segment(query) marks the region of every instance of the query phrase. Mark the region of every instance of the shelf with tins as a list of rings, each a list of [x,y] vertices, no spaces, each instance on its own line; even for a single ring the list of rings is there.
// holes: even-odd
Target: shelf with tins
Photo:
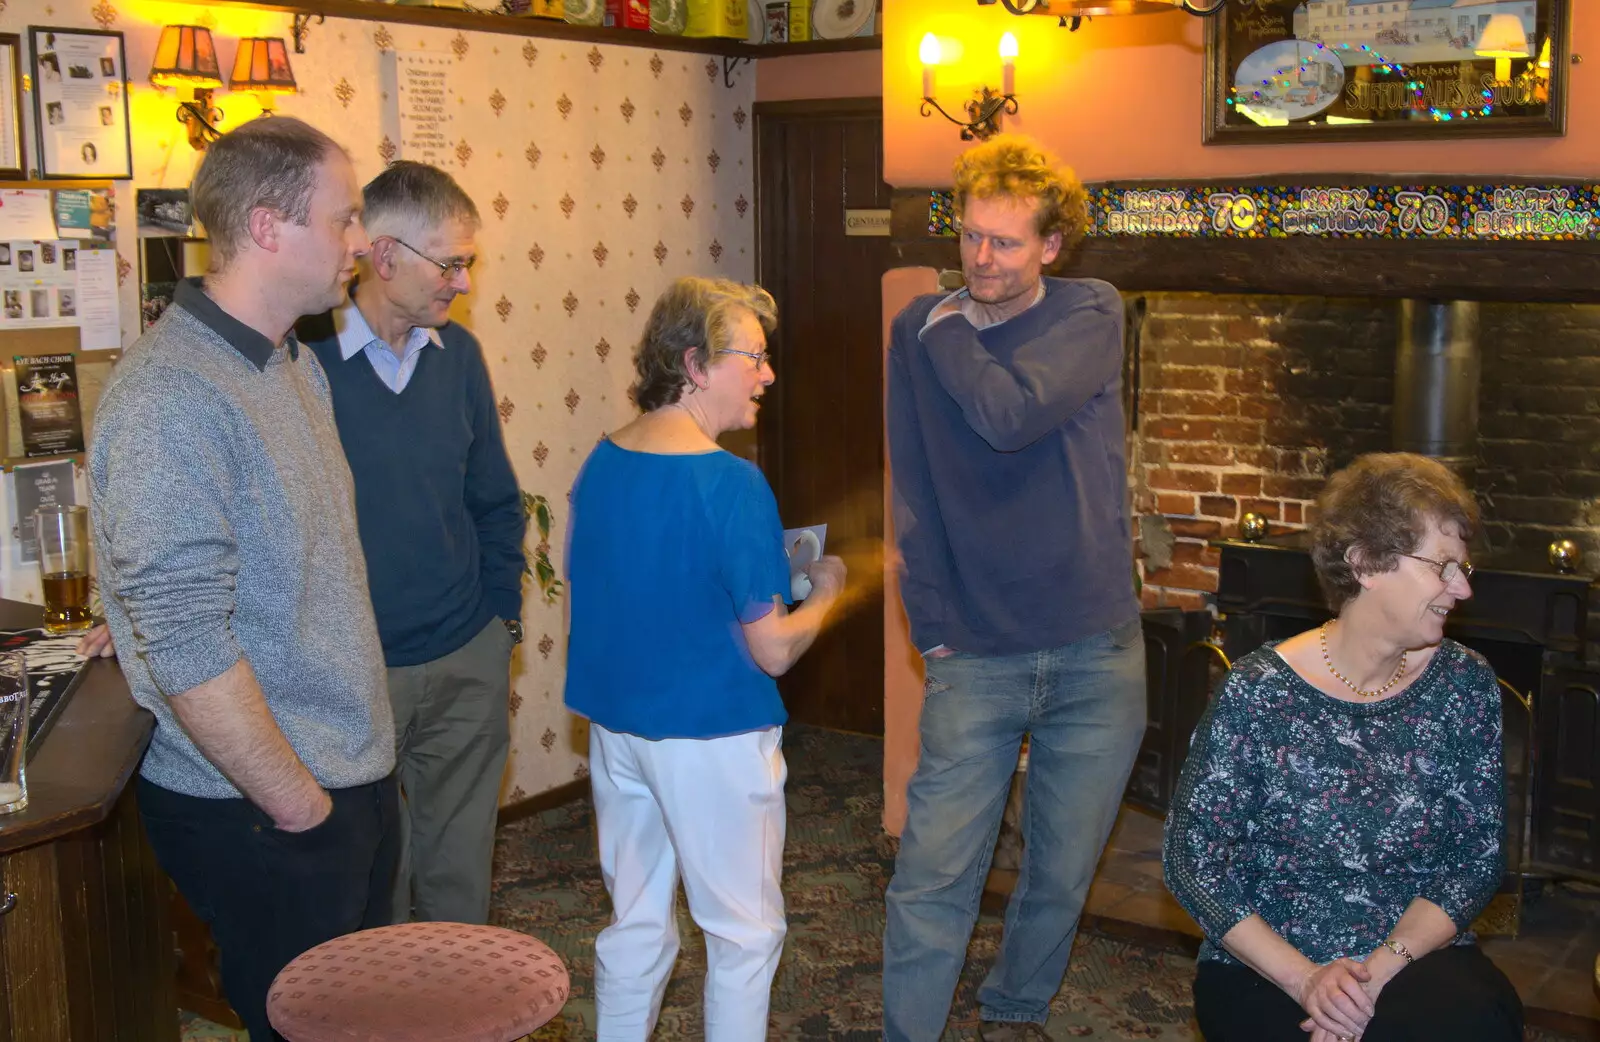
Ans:
[[[778,44],[756,44],[728,38],[675,36],[640,30],[574,24],[547,18],[463,9],[378,2],[374,0],[303,0],[297,3],[282,3],[271,0],[176,0],[182,3],[214,8],[240,6],[259,10],[278,11],[297,16],[339,18],[486,32],[589,43],[699,53],[731,59],[755,59],[881,49],[881,36],[857,37]],[[306,39],[314,47],[315,30],[313,25]]]

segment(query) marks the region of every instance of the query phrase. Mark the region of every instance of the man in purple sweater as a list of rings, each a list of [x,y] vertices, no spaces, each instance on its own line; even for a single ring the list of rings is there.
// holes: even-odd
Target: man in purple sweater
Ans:
[[[945,1029],[1024,736],[1029,739],[1021,873],[1009,903],[999,956],[978,994],[983,1040],[1044,1039],[1049,1006],[1063,979],[1084,900],[1145,727],[1144,647],[1133,581],[1124,456],[1122,305],[1115,288],[1098,280],[1042,278],[1042,271],[1081,238],[1087,218],[1085,191],[1073,175],[1029,139],[1002,135],[960,156],[954,177],[965,290],[916,299],[894,321],[889,359],[888,432],[904,602],[926,672],[919,765],[908,787],[909,815],[888,894],[884,958],[884,1025],[886,1042],[935,1042]]]

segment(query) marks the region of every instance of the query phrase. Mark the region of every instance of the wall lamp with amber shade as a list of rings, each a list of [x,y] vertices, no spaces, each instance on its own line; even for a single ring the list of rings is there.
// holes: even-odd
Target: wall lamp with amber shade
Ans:
[[[286,41],[282,38],[256,38],[240,39],[229,83],[230,89],[237,92],[250,92],[256,94],[265,115],[271,115],[274,109],[274,95],[296,93],[297,87],[288,56]]]
[[[216,125],[224,118],[222,111],[212,106],[212,93],[223,86],[213,41],[209,30],[203,27],[188,25],[170,25],[163,27],[151,68],[150,81],[156,87],[172,87],[193,93],[189,100],[180,100],[176,116],[188,129],[188,141],[195,150],[203,151],[222,133]]]
[[[938,37],[930,32],[923,37],[919,49],[919,58],[923,66],[920,114],[927,118],[936,111],[949,121],[961,128],[961,140],[985,140],[999,132],[1001,113],[1016,115],[1020,108],[1015,93],[1014,73],[1018,47],[1016,37],[1010,31],[1003,34],[999,46],[1002,68],[1002,88],[998,93],[985,84],[978,88],[973,99],[965,103],[966,120],[953,116],[942,107],[934,97],[936,70],[942,59],[942,49]]]

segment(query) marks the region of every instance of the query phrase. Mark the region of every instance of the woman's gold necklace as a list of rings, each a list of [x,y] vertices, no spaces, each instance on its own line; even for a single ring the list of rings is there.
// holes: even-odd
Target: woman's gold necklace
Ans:
[[[1375,698],[1384,694],[1402,679],[1406,671],[1407,652],[1402,651],[1396,672],[1385,684],[1374,690],[1365,690],[1356,685],[1333,666],[1327,644],[1327,633],[1328,623],[1324,623],[1319,629],[1319,634],[1322,656],[1329,672],[1357,695],[1364,698]]]

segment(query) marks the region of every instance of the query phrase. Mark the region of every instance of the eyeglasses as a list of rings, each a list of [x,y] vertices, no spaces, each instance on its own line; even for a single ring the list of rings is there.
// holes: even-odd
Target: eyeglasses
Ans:
[[[722,353],[725,354],[737,355],[748,358],[756,362],[758,370],[761,367],[770,363],[770,353],[765,351],[756,353],[732,349],[724,349]]]
[[[1474,567],[1470,562],[1452,560],[1439,561],[1411,554],[1399,554],[1401,556],[1427,563],[1437,569],[1441,581],[1447,584],[1452,583],[1459,574],[1470,580],[1475,571]]]
[[[447,280],[453,280],[463,273],[470,272],[476,262],[477,257],[472,257],[465,260],[454,260],[447,262],[441,262],[431,257],[397,237],[389,236],[395,242],[403,246],[424,260],[438,268],[442,276]]]

